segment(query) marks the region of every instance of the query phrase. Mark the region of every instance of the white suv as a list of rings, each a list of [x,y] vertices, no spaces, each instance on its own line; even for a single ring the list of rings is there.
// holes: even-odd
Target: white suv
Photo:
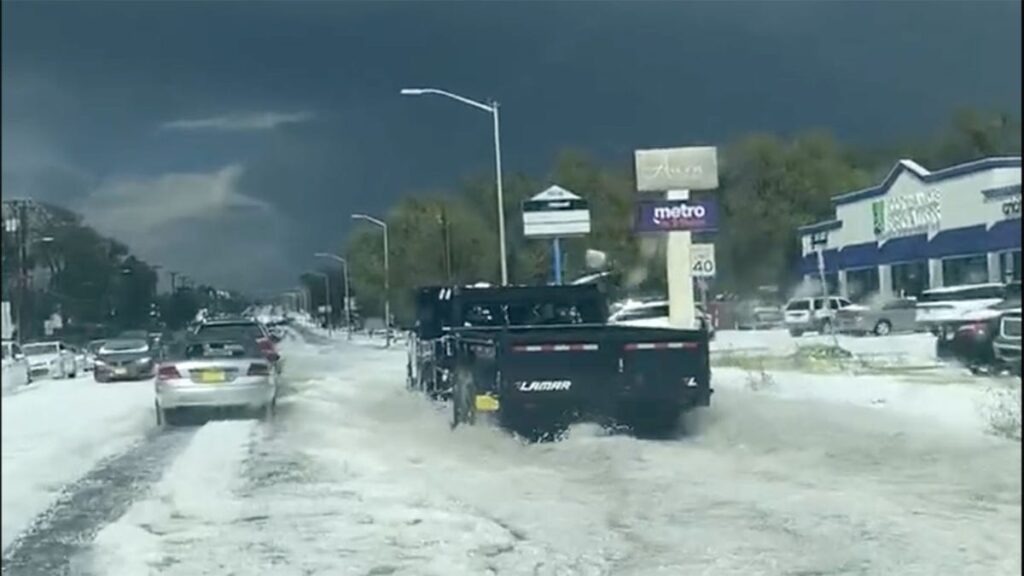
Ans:
[[[945,325],[954,325],[969,321],[981,321],[998,316],[998,312],[992,310],[991,307],[1002,302],[1007,295],[1009,287],[1003,284],[989,283],[990,284],[962,285],[931,289],[922,293],[918,299],[916,309],[916,320],[919,326],[933,333],[940,333]]]
[[[784,309],[784,322],[791,335],[795,337],[801,336],[804,332],[815,331],[822,333],[831,333],[834,316],[837,311],[852,305],[851,301],[844,297],[832,296],[827,298],[819,297],[796,298],[789,301]]]

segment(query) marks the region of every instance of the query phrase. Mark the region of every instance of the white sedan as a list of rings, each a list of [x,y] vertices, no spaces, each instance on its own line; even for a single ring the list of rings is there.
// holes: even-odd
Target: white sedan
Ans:
[[[49,342],[37,342],[23,345],[23,351],[29,362],[31,378],[45,377],[54,378],[74,378],[77,374],[78,368],[74,353],[62,342],[56,341]]]

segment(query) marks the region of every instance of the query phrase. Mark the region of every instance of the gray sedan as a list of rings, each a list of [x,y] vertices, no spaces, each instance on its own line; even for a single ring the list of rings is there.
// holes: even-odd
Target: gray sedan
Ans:
[[[188,341],[172,352],[158,366],[155,390],[156,394],[155,403],[158,424],[176,425],[183,411],[194,408],[243,408],[257,410],[262,419],[271,419],[276,404],[277,390],[277,378],[276,371],[254,343],[229,341]]]
[[[93,364],[94,378],[96,382],[108,382],[116,380],[135,380],[152,378],[155,364],[154,352],[146,341],[138,339],[108,340],[98,348]]]
[[[914,332],[918,330],[918,325],[916,321],[916,301],[912,299],[895,299],[868,305],[854,304],[836,312],[836,327],[839,332],[850,334],[871,334],[882,336],[897,332]]]

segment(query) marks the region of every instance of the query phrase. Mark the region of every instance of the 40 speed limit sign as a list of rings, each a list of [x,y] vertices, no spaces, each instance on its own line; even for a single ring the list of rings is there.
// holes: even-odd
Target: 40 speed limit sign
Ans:
[[[715,249],[713,244],[693,244],[691,247],[691,269],[693,278],[710,278],[716,275]]]

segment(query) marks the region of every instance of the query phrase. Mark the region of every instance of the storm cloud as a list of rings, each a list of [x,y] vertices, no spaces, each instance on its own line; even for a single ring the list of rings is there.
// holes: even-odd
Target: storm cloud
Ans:
[[[966,105],[1018,110],[1021,96],[1020,2],[685,2],[173,3],[167,2],[3,3],[3,195],[51,199],[82,211],[97,226],[122,238],[149,260],[231,288],[285,288],[312,264],[313,251],[340,247],[349,230],[351,211],[383,212],[402,193],[449,188],[462,177],[491,171],[490,124],[484,113],[440,98],[399,96],[403,86],[434,86],[502,103],[505,168],[542,175],[556,150],[568,146],[585,148],[606,161],[628,164],[632,148],[722,142],[743,132],[830,128],[843,138],[861,142],[884,142],[933,133],[956,107]]]

